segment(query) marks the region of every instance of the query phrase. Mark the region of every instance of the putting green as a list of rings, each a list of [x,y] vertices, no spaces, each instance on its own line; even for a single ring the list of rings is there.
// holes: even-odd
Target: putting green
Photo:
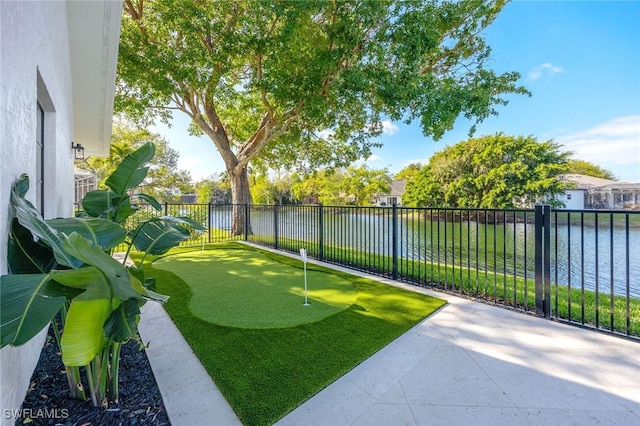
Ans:
[[[311,270],[307,270],[307,281],[309,306],[304,306],[304,274],[302,268],[295,268],[273,260],[261,253],[251,250],[222,248],[210,250],[180,253],[160,258],[153,263],[154,268],[167,270],[181,277],[190,287],[193,294],[188,306],[195,316],[212,323],[227,326],[245,328],[281,328],[314,322],[349,308],[356,301],[357,293],[353,284],[349,281],[332,274]]]

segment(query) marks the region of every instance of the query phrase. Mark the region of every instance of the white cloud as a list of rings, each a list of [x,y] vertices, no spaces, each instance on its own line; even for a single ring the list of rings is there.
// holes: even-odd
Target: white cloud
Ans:
[[[329,129],[324,129],[326,130],[322,130],[316,133],[317,136],[322,139],[326,139],[333,135],[335,133],[333,130]]]
[[[382,129],[382,133],[388,135],[396,135],[399,131],[399,127],[391,122],[390,120],[384,120],[380,122],[380,124]],[[326,139],[335,134],[335,131],[331,129],[326,129],[316,132],[316,136],[322,139]],[[367,129],[371,129],[368,124]]]
[[[404,161],[402,164],[402,168],[409,166],[409,165],[417,163],[423,166],[429,163],[430,158],[428,156],[427,158],[413,159]]]
[[[394,135],[398,133],[399,131],[399,127],[391,122],[390,120],[383,120],[382,123],[382,130],[383,134],[390,135]]]
[[[573,157],[594,163],[610,170],[616,175],[616,168],[631,166],[636,166],[640,171],[640,115],[616,118],[588,129],[554,138],[555,142],[563,145],[565,149],[574,152]]]
[[[534,81],[538,79],[544,75],[553,75],[561,73],[565,73],[565,71],[562,67],[553,65],[553,64],[547,62],[533,68],[528,74],[528,81]]]
[[[382,160],[382,158],[375,154],[371,154],[370,156],[364,159],[360,159],[355,161],[352,165],[356,167],[365,166],[369,166],[369,163],[376,162],[378,162]],[[371,166],[374,167],[376,166]]]

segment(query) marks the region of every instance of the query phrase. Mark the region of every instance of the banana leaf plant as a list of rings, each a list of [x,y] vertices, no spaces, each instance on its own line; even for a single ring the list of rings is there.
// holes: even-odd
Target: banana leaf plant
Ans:
[[[91,398],[94,406],[108,406],[109,402],[118,400],[118,372],[121,345],[131,339],[139,340],[137,332],[141,306],[148,301],[164,302],[168,298],[151,290],[154,279],[146,278],[141,266],[145,256],[162,254],[189,238],[193,229],[202,229],[201,224],[186,217],[155,217],[141,222],[133,229],[126,229],[126,219],[137,212],[131,200],[137,198],[147,202],[160,211],[160,204],[149,195],[128,193],[145,179],[155,148],[153,144],[147,143],[125,158],[105,183],[109,189],[90,191],[82,201],[83,214],[74,217],[44,220],[25,196],[29,188],[28,175],[22,175],[14,184],[11,191],[11,204],[14,214],[8,240],[8,265],[10,274],[0,276],[0,347],[23,345],[51,323],[62,354],[72,396],[85,400],[86,392],[81,380],[80,367],[85,368]],[[112,257],[113,248],[125,242],[129,247],[122,263]],[[145,254],[137,265],[127,261],[131,246]],[[55,319],[60,312],[60,327]]]

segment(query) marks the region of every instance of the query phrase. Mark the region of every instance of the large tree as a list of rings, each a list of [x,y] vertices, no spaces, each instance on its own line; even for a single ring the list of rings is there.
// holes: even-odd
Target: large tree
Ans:
[[[402,202],[406,205],[414,206],[480,208],[530,207],[533,203],[545,200],[553,203],[554,195],[562,193],[566,185],[557,178],[564,172],[569,153],[560,150],[560,146],[552,141],[538,142],[534,137],[512,136],[499,134],[470,139],[449,147],[433,155],[414,181],[409,183]]]
[[[582,160],[576,159],[570,159],[566,165],[566,169],[565,173],[579,174],[606,179],[612,180],[616,180],[615,175],[610,171],[600,166],[590,162]]]
[[[191,132],[205,134],[212,140],[225,163],[231,182],[234,203],[251,203],[248,175],[249,162],[263,161],[273,168],[298,166],[312,169],[321,165],[346,165],[369,154],[384,117],[410,122],[419,119],[424,134],[438,139],[451,128],[460,114],[476,123],[497,112],[494,107],[506,104],[505,93],[528,93],[516,84],[519,74],[512,72],[497,74],[489,68],[490,52],[481,32],[495,19],[507,0],[319,1],[241,1],[125,0],[119,56],[117,110],[134,117],[169,119],[171,110],[179,110],[192,118]],[[243,232],[243,209],[237,209],[231,231],[235,234]]]

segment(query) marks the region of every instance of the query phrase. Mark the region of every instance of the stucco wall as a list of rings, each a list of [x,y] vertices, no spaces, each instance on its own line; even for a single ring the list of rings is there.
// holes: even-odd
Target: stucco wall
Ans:
[[[70,144],[73,136],[69,49],[66,7],[64,2],[31,1],[27,2],[0,2],[0,112],[0,150],[2,154],[0,166],[0,273],[6,273],[7,237],[8,227],[11,217],[9,206],[9,190],[14,180],[24,172],[29,174],[32,187],[26,197],[35,203],[36,143],[36,101],[40,101],[45,110],[44,165],[44,217],[68,216],[72,213],[73,193],[73,163]],[[33,369],[37,361],[45,337],[44,332],[35,339],[20,348],[6,347],[0,351],[0,409],[1,425],[13,424],[13,419],[7,419],[4,410],[19,408],[25,395]]]
[[[559,196],[558,199],[565,204],[565,209],[580,210],[585,208],[584,203],[585,194],[584,196],[584,190],[567,190],[564,194]]]

